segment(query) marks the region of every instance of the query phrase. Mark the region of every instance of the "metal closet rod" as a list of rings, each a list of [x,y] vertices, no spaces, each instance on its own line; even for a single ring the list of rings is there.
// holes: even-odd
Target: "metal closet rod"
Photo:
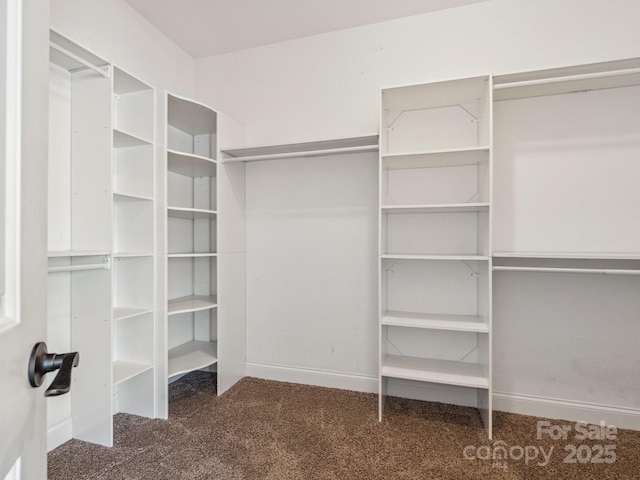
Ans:
[[[572,75],[560,77],[555,77],[507,83],[494,85],[494,90],[531,86],[580,80],[585,80],[610,77],[615,76],[630,75],[640,73],[640,68],[632,68],[634,69],[629,69],[581,74]]]
[[[96,66],[87,61],[75,54],[54,43],[55,42],[50,42],[50,47],[55,50],[78,62],[83,65],[101,75],[105,77],[109,77],[109,74],[99,67]]]
[[[530,267],[508,266],[494,266],[492,270],[497,271],[531,272],[571,273],[582,273],[608,275],[621,275],[640,276],[640,270],[610,269],[573,268],[553,267]]]

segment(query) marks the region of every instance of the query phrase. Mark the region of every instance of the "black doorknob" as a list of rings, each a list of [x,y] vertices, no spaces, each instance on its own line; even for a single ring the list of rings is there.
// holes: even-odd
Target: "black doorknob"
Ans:
[[[45,342],[38,342],[33,348],[29,359],[28,374],[29,380],[32,387],[38,387],[42,385],[44,377],[47,373],[60,370],[45,393],[45,396],[55,396],[64,394],[69,392],[71,384],[71,376],[72,368],[78,366],[79,362],[79,353],[75,352],[60,354],[49,354]]]

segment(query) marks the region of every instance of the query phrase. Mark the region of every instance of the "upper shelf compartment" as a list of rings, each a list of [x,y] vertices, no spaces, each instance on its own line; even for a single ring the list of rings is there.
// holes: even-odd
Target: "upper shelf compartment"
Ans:
[[[155,94],[153,88],[115,66],[113,83],[114,95],[114,144],[115,148],[144,145],[153,143],[155,126],[154,121]]]
[[[543,96],[640,85],[640,59],[629,59],[620,61],[604,62],[596,64],[545,70],[533,72],[496,76],[494,84],[494,97],[495,101]]]
[[[465,149],[490,146],[491,89],[491,79],[488,75],[460,80],[382,89],[381,154],[428,153],[435,151]]]
[[[196,155],[212,159],[216,158],[217,144],[216,128],[217,124],[217,112],[201,104],[169,94],[167,94],[167,128],[168,148],[176,152]]]
[[[103,59],[95,55],[55,32],[51,30],[50,35],[50,62],[70,72],[80,71],[89,69],[105,77],[109,77],[109,63]]]

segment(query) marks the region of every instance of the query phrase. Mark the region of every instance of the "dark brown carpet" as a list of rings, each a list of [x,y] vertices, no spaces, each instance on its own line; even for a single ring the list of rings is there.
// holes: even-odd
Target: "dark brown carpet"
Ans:
[[[494,442],[488,442],[476,409],[390,398],[387,402],[385,418],[381,424],[377,420],[377,399],[376,395],[245,378],[220,398],[213,395],[215,376],[195,371],[170,386],[170,417],[168,421],[153,420],[122,414],[115,416],[115,445],[111,449],[73,440],[49,453],[49,480],[107,479],[166,480],[189,479],[270,479],[274,480],[349,479],[384,480],[407,479],[640,479],[640,432],[619,431],[617,440],[576,441],[572,431],[567,440],[536,439],[536,418],[495,412]],[[545,452],[554,447],[548,466],[538,466],[543,460],[542,455],[526,464],[525,458],[502,461],[464,459],[463,450],[468,446],[467,452],[484,456],[500,439],[517,459],[520,447],[543,448]],[[616,460],[612,463],[564,463],[568,443],[580,448],[581,460],[597,457],[600,445],[613,444]],[[575,423],[551,421],[552,424],[575,426]]]

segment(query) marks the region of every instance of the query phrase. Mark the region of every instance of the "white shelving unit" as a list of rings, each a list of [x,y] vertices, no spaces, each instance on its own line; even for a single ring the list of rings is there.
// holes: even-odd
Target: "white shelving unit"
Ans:
[[[154,383],[156,323],[155,310],[155,144],[155,89],[119,68],[114,67],[112,104],[113,108],[113,182],[113,249],[114,255],[112,331],[113,393],[113,413],[124,412],[149,417],[155,417],[155,387]]]
[[[217,250],[217,113],[204,105],[167,93],[167,134],[166,138],[167,190],[167,262],[168,276],[167,299],[167,361],[166,376],[170,379],[178,375],[204,368],[217,368],[218,359],[217,346],[218,335],[217,294],[218,279]]]
[[[112,415],[122,412],[155,417],[155,298],[156,292],[154,262],[155,248],[155,93],[153,88],[52,31],[51,36],[49,191],[49,349],[57,351],[78,351],[81,355],[81,368],[74,369],[71,393],[49,403],[50,448],[71,437],[109,446],[113,443]]]
[[[51,352],[81,351],[81,367],[75,368],[72,375],[73,385],[70,393],[47,402],[50,448],[72,437],[109,446],[112,442],[111,396],[112,373],[111,368],[112,239],[111,218],[112,207],[111,186],[111,67],[107,62],[54,32],[51,31],[49,119],[48,244],[49,254],[47,346]]]
[[[421,399],[460,403],[478,408],[491,438],[491,197],[492,89],[490,76],[474,78],[383,89],[381,99],[379,278],[380,282],[380,389],[379,418],[383,419],[385,395],[402,395],[402,381],[410,380],[426,387]],[[437,386],[448,386],[440,395]]]

